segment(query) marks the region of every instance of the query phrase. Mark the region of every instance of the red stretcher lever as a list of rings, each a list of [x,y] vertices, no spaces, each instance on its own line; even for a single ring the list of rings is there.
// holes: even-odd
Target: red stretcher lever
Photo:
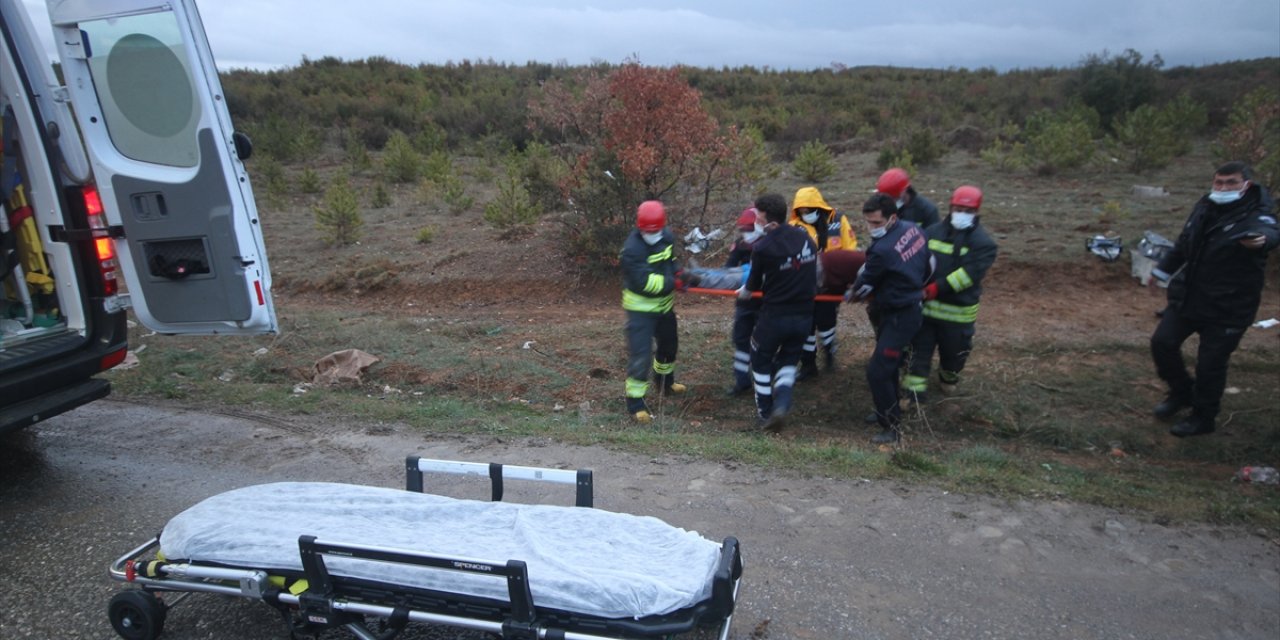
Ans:
[[[690,287],[685,290],[690,293],[694,293],[732,297],[736,297],[737,293],[736,290],[726,289],[716,289],[696,287]],[[819,294],[814,297],[814,300],[820,302],[844,302],[843,296],[830,294]],[[752,293],[752,298],[762,298],[762,292],[758,291]]]

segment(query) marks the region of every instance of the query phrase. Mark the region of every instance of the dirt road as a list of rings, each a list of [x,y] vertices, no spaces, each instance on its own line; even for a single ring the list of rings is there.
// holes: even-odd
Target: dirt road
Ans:
[[[1254,532],[1201,526],[1162,526],[1135,515],[1058,502],[1010,502],[894,483],[808,477],[677,457],[653,459],[596,448],[569,448],[542,441],[470,437],[439,439],[393,424],[329,424],[312,419],[204,412],[106,401],[78,409],[0,444],[0,638],[113,638],[104,607],[119,587],[104,576],[107,563],[161,529],[169,517],[205,497],[234,487],[280,480],[339,481],[393,487],[402,486],[402,461],[407,454],[475,461],[595,469],[597,507],[657,517],[715,540],[731,535],[741,539],[746,571],[731,638],[757,640],[825,638],[1280,638],[1280,547]],[[283,626],[266,606],[245,600],[200,595],[169,612],[164,639],[286,638]],[[428,631],[414,637],[458,637],[452,632]]]

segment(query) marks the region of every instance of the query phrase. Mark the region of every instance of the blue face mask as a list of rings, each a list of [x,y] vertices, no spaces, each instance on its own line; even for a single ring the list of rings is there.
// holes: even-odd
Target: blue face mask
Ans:
[[[1238,191],[1211,191],[1208,195],[1211,201],[1219,205],[1232,203],[1238,200],[1243,196],[1244,190]]]
[[[870,231],[870,236],[874,239],[878,239],[882,237],[887,233],[888,229],[888,225],[887,225],[876,228],[872,228]]]
[[[645,243],[652,246],[662,239],[663,234],[661,230],[656,232],[650,233],[642,232],[641,235]]]

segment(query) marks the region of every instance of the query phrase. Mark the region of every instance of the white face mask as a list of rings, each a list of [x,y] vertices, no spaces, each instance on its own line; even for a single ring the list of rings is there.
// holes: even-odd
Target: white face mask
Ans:
[[[813,224],[817,222],[819,216],[817,212],[812,212],[801,215],[801,219],[807,224]]]
[[[642,232],[641,233],[642,238],[646,244],[653,245],[662,239],[664,233],[660,230],[652,233]]]
[[[960,230],[967,229],[973,226],[976,214],[968,212],[957,212],[950,212],[950,220],[951,224],[955,229]]]
[[[906,203],[905,197],[899,199],[895,201],[896,208],[900,211],[904,207]]]
[[[763,230],[757,225],[756,229],[752,231],[743,233],[743,238],[744,242],[751,244],[757,241],[763,234]]]
[[[887,233],[888,229],[888,225],[887,225],[876,228],[870,229],[870,236],[874,239],[878,239],[882,237]]]
[[[1208,197],[1215,203],[1220,205],[1227,204],[1237,201],[1243,196],[1244,192],[1248,187],[1247,181],[1244,188],[1239,191],[1213,191],[1209,192]]]

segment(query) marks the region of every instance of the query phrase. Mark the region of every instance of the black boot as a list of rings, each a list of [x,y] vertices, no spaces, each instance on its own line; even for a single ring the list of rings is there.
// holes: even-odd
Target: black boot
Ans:
[[[1167,420],[1172,418],[1179,412],[1191,404],[1188,396],[1184,394],[1170,392],[1165,399],[1156,405],[1153,409],[1153,413],[1156,418],[1163,420]]]
[[[816,363],[816,357],[810,356],[802,360],[796,378],[797,382],[812,378],[816,378],[819,373]]]
[[[1179,422],[1170,429],[1170,434],[1180,438],[1189,437],[1208,434],[1214,432],[1216,428],[1214,419],[1202,417],[1194,412],[1191,415]]]
[[[878,434],[872,438],[872,443],[877,444],[891,444],[899,442],[900,438],[900,432],[898,428],[894,427],[890,427],[884,429]]]

